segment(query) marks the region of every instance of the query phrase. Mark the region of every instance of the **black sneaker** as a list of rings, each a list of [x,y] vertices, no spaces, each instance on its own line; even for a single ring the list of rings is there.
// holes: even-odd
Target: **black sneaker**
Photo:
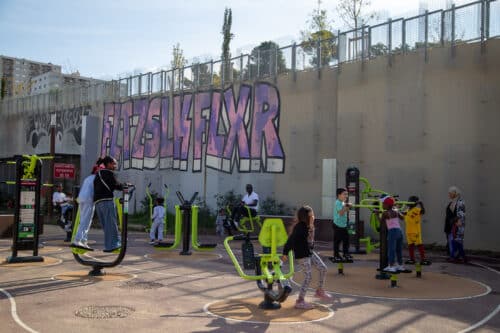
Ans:
[[[427,260],[425,260],[425,259],[421,261],[420,264],[423,265],[427,266],[431,265],[431,262]]]
[[[411,265],[415,264],[415,260],[409,259],[410,260],[406,260],[405,263],[406,264]]]
[[[349,255],[345,255],[342,260],[343,262],[352,263],[353,261],[352,257]]]
[[[335,256],[328,258],[333,262],[343,262],[344,260],[339,255],[335,255]]]

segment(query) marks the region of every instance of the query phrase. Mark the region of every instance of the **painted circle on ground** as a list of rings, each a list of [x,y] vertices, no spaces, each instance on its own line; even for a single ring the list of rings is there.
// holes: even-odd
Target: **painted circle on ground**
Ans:
[[[211,315],[230,320],[254,323],[269,323],[292,324],[324,320],[330,318],[334,313],[332,309],[322,304],[314,303],[314,308],[309,310],[295,309],[295,299],[288,298],[285,302],[281,303],[281,308],[276,310],[265,310],[258,308],[259,304],[263,301],[263,297],[256,297],[254,298],[230,299],[216,301],[208,304],[204,307],[204,311]]]
[[[415,272],[407,274],[397,274],[397,288],[390,288],[391,280],[379,280],[374,277],[378,274],[375,268],[369,267],[356,267],[349,264],[344,264],[344,275],[338,274],[336,267],[329,267],[327,274],[325,285],[325,289],[331,292],[344,295],[380,298],[406,299],[413,300],[437,300],[460,299],[483,296],[491,291],[491,288],[479,282],[463,277],[437,272],[428,272],[423,269],[421,278],[417,278]],[[298,271],[294,276],[294,282],[299,285],[303,282],[304,275]],[[313,269],[313,277],[310,285],[314,286],[319,277],[318,271]]]
[[[60,259],[48,257],[43,257],[43,261],[39,262],[25,262],[13,263],[9,263],[5,260],[4,259],[1,263],[0,261],[0,267],[7,268],[17,268],[21,267],[40,266],[49,266],[56,265],[62,263],[62,260]]]
[[[121,281],[130,280],[136,278],[135,274],[111,272],[104,270],[104,275],[100,276],[89,276],[89,270],[81,270],[79,271],[75,271],[67,272],[59,274],[53,276],[53,279],[67,281],[91,282],[108,281]]]
[[[378,261],[380,256],[379,253],[373,252],[372,252],[368,254],[351,254],[353,258],[354,261]],[[332,251],[319,251],[318,253],[321,257],[325,257],[327,258],[332,256],[333,255]]]
[[[52,246],[40,246],[39,249],[39,253],[48,253],[57,252],[62,250],[62,247]],[[9,247],[7,248],[0,248],[0,252],[11,251],[13,250]],[[32,252],[32,250],[28,250],[31,252]],[[18,252],[22,252],[20,251],[18,250]]]
[[[55,240],[48,240],[41,242],[45,245],[56,246],[69,247],[71,244],[71,242],[67,242],[62,239],[59,239]],[[89,245],[94,244],[97,242],[94,240],[89,240],[87,243]]]
[[[145,255],[145,257],[150,259],[157,260],[190,261],[213,260],[217,260],[223,257],[221,255],[216,253],[210,252],[198,252],[192,251],[190,255],[180,255],[179,250],[171,251],[162,250],[157,252]]]

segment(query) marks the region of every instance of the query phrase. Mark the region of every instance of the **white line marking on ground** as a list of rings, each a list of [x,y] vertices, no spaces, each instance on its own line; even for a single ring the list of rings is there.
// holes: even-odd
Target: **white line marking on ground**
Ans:
[[[496,315],[500,310],[500,305],[498,305],[495,310],[485,317],[480,321],[473,325],[463,330],[458,332],[459,333],[465,333],[470,332],[483,325],[484,324]]]
[[[337,292],[330,290],[327,291],[330,293],[343,296],[356,297],[372,299],[379,299],[401,301],[441,301],[462,300],[471,299],[481,297],[488,294],[493,290],[489,286],[481,282],[474,280],[468,279],[484,287],[486,290],[485,292],[480,294],[469,296],[460,297],[442,298],[437,299],[427,298],[409,298],[403,297],[399,298],[395,297],[373,296],[366,295],[350,294]],[[299,287],[301,286],[299,283],[292,279],[290,279],[292,283]],[[309,291],[314,291],[314,288],[308,288]]]
[[[0,292],[1,292],[9,299],[11,306],[11,313],[12,317],[16,323],[27,331],[33,333],[38,333],[38,332],[32,329],[21,321],[17,314],[16,303],[14,297],[7,291],[1,288],[0,287]]]
[[[477,328],[483,325],[484,324],[496,315],[500,310],[500,305],[498,305],[495,310],[494,310],[480,321],[473,325],[457,333],[464,333],[472,331]],[[484,265],[477,263],[473,263],[476,265],[486,269],[490,271],[500,275],[500,272],[485,265]]]
[[[228,318],[215,314],[208,310],[209,306],[222,300],[216,300],[206,304],[203,309],[208,315],[223,319],[227,321],[232,321],[245,323],[258,324],[286,325],[296,324],[307,323],[317,322],[329,319],[334,315],[334,311],[329,307],[325,305],[313,302],[316,306],[323,307],[329,310],[329,314],[324,317],[312,320],[297,321],[285,322],[267,322],[261,321],[243,320]]]

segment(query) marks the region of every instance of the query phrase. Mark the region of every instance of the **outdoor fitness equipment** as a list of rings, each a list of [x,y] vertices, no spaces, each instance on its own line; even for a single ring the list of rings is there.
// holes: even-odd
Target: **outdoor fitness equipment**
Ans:
[[[149,183],[146,189],[146,194],[148,198],[149,204],[149,226],[146,227],[145,231],[148,232],[151,230],[152,225],[153,207],[154,205],[153,198],[150,191],[151,183]],[[165,191],[164,192],[164,202],[165,214],[163,224],[164,225],[163,232],[163,238],[166,239],[167,231],[167,199],[169,195],[170,190],[166,184],[164,184]]]
[[[234,265],[238,273],[243,279],[256,281],[258,287],[264,294],[264,300],[259,304],[259,308],[264,309],[278,309],[282,306],[279,304],[286,300],[292,289],[290,285],[289,278],[294,275],[293,253],[291,250],[288,255],[289,261],[289,272],[284,274],[281,269],[281,263],[280,256],[277,252],[277,247],[282,246],[286,243],[288,236],[282,220],[278,218],[266,218],[259,234],[258,239],[263,248],[269,248],[271,253],[259,254],[253,254],[256,275],[248,275],[242,269],[229,244],[232,240],[243,240],[247,239],[248,235],[228,236],[224,241],[224,246]],[[272,290],[275,281],[278,287],[277,291]]]
[[[126,254],[128,229],[128,219],[129,201],[135,189],[135,185],[128,185],[123,187],[123,199],[116,198],[115,203],[118,215],[119,228],[121,231],[121,246],[119,250],[118,255],[113,261],[109,262],[83,259],[81,255],[85,254],[88,250],[80,248],[76,248],[72,247],[71,250],[76,261],[81,264],[87,266],[91,266],[92,270],[87,274],[90,276],[101,276],[105,274],[102,270],[104,268],[108,268],[116,266],[121,263]],[[76,231],[80,222],[80,212],[78,208],[73,234],[73,240],[76,234]]]
[[[12,160],[0,162],[6,164],[15,165],[16,173],[16,177],[15,181],[3,181],[3,183],[10,185],[15,185],[15,207],[13,233],[12,254],[6,260],[7,263],[31,262],[40,262],[44,261],[43,257],[38,256],[39,239],[39,235],[41,227],[40,218],[40,197],[42,169],[42,160],[52,158],[52,156],[22,155],[16,155]],[[32,256],[18,256],[18,250],[33,250]],[[47,183],[42,186],[52,186]]]
[[[262,226],[260,219],[260,216],[252,216],[251,212],[249,207],[245,205],[243,207],[247,212],[247,216],[243,216],[237,225],[233,220],[231,216],[232,212],[229,205],[226,208],[227,213],[226,215],[226,219],[224,222],[224,226],[228,233],[228,235],[232,236],[232,230],[236,230],[243,233],[243,234],[236,236],[236,239],[245,241],[242,244],[241,249],[243,257],[243,263],[244,269],[255,269],[254,249],[253,245],[251,241],[257,239],[255,236],[251,236],[255,229],[255,224],[258,224],[261,230]],[[269,249],[267,247],[262,249],[264,253],[269,253]]]
[[[262,222],[261,224],[260,216],[252,216],[250,207],[245,205],[241,206],[247,211],[247,216],[241,216],[241,219],[236,224],[232,217],[233,212],[231,209],[232,205],[227,205],[225,209],[226,209],[226,217],[223,224],[224,227],[230,236],[232,236],[232,230],[236,230],[245,233],[252,233],[255,229],[255,224],[259,225],[259,227],[262,227]]]
[[[367,245],[367,253],[370,253],[373,248],[379,247],[379,267],[378,269],[380,273],[376,275],[376,279],[388,279],[391,277],[382,270],[388,265],[387,258],[387,229],[385,224],[380,222],[381,215],[384,211],[383,205],[381,199],[386,196],[391,196],[396,199],[395,203],[395,207],[400,210],[405,206],[416,203],[413,202],[397,200],[398,195],[393,195],[381,190],[373,189],[367,179],[359,176],[359,182],[364,183],[364,188],[361,192],[361,199],[359,203],[355,203],[351,207],[355,209],[364,208],[369,209],[371,213],[370,218],[370,225],[379,235],[380,241],[376,244],[371,244],[371,241],[369,237],[365,239],[360,239],[360,241],[365,241]]]
[[[182,251],[178,254],[183,255],[191,255],[190,244],[191,243],[192,248],[198,251],[208,251],[213,250],[218,244],[203,244],[198,242],[198,213],[199,207],[193,203],[199,192],[195,192],[189,201],[185,200],[181,192],[177,190],[176,194],[181,204],[175,206],[175,227],[174,235],[175,233],[174,243],[161,243],[155,246],[156,249],[167,250],[176,248],[180,243],[182,233],[182,242],[183,244]]]

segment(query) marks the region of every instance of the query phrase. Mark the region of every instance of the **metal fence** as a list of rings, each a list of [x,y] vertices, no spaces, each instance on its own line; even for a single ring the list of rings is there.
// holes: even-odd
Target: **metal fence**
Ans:
[[[227,60],[223,59],[201,63],[194,63],[185,67],[140,74],[87,86],[69,86],[52,93],[4,99],[0,105],[4,113],[44,110],[54,111],[99,103],[156,94],[175,93],[180,91],[213,88],[223,88],[229,84],[260,79],[275,79],[279,75],[294,75],[297,71],[318,70],[324,67],[333,67],[345,62],[364,61],[380,56],[418,51],[424,52],[427,61],[427,50],[437,47],[450,47],[453,56],[455,46],[462,43],[480,42],[483,46],[486,40],[500,37],[500,0],[481,0],[443,10],[429,11],[415,17],[392,19],[382,23],[342,32],[337,30],[330,39],[312,41],[266,49],[256,48],[249,54],[244,54]]]

